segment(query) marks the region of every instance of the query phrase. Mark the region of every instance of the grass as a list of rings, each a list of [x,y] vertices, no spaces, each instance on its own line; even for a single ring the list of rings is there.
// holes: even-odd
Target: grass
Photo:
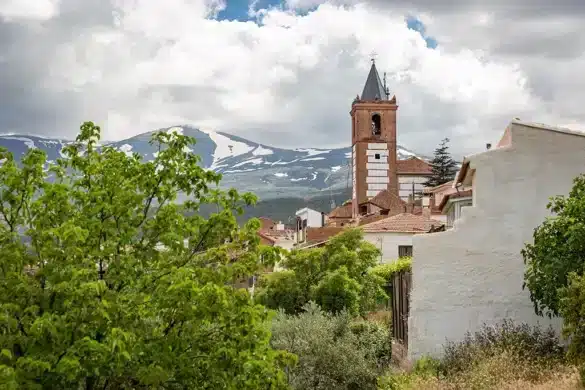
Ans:
[[[499,389],[584,389],[578,370],[567,362],[564,349],[552,330],[543,331],[538,328],[525,325],[516,325],[510,321],[506,321],[494,327],[485,326],[474,334],[468,334],[462,341],[445,345],[444,355],[440,360],[427,357],[421,359],[410,367],[394,368],[379,380],[379,390],[410,389],[468,389],[472,390]]]

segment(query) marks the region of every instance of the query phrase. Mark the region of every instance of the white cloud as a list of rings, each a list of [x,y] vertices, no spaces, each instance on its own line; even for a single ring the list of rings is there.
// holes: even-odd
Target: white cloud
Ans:
[[[16,19],[47,20],[55,16],[58,12],[59,4],[59,0],[0,0],[0,20],[3,18],[10,20]]]
[[[370,65],[369,53],[376,50],[379,70],[388,72],[388,84],[399,101],[398,127],[399,141],[417,152],[429,153],[443,137],[450,136],[453,151],[464,154],[482,149],[485,143],[495,141],[512,117],[551,123],[584,123],[585,117],[575,117],[577,101],[554,105],[535,92],[530,75],[544,70],[535,63],[516,58],[492,55],[497,45],[488,35],[498,24],[492,12],[479,8],[467,22],[460,14],[438,15],[431,12],[418,14],[428,26],[427,34],[438,38],[440,45],[437,50],[429,49],[418,33],[407,28],[403,19],[413,11],[403,5],[386,12],[363,3],[346,7],[323,3],[314,11],[302,16],[280,9],[263,10],[255,14],[253,4],[249,13],[256,15],[260,24],[209,19],[226,5],[220,0],[171,0],[164,2],[145,0],[116,0],[116,25],[87,28],[85,32],[60,43],[44,65],[50,70],[41,81],[49,100],[63,103],[54,109],[60,114],[54,128],[75,130],[81,121],[91,119],[103,125],[106,139],[120,139],[145,131],[171,125],[191,124],[236,134],[264,144],[285,147],[305,147],[328,148],[348,145],[350,141],[349,111],[352,99],[361,91]],[[310,0],[287,0],[290,7],[309,8],[323,2]],[[554,81],[571,83],[570,77],[561,75]],[[481,47],[481,37],[486,38],[486,47]],[[565,68],[574,69],[574,59]],[[556,88],[559,97],[569,97]]]

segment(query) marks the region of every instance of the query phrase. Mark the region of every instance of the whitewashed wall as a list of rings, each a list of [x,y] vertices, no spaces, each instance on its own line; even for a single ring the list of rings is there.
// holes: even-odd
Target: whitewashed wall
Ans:
[[[533,229],[549,215],[545,207],[550,196],[569,193],[573,178],[585,171],[585,137],[577,135],[545,130],[514,122],[510,125],[512,147],[495,149],[470,157],[471,168],[476,169],[473,190],[474,206],[462,208],[462,216],[449,231],[414,237],[413,278],[409,323],[409,358],[415,359],[427,354],[440,356],[445,339],[457,341],[468,331],[475,332],[483,323],[494,324],[506,318],[531,324],[552,325],[558,330],[561,324],[560,319],[550,320],[535,315],[528,291],[522,289],[524,265],[520,252],[526,242],[531,241]]]
[[[364,232],[364,239],[373,244],[382,251],[382,256],[380,260],[381,263],[388,263],[398,259],[398,247],[404,245],[412,245],[413,239],[412,241],[413,234],[411,233],[372,232]]]
[[[367,197],[370,198],[376,196],[379,192],[388,188],[389,178],[388,173],[389,169],[388,158],[388,145],[385,143],[368,143],[366,154],[367,154],[367,164],[366,162],[367,174],[366,180],[367,186]]]
[[[415,193],[422,193],[424,188],[423,184],[429,179],[426,177],[422,176],[402,175],[398,175],[399,189],[399,195],[402,199],[406,201],[412,194],[413,182],[414,184]]]

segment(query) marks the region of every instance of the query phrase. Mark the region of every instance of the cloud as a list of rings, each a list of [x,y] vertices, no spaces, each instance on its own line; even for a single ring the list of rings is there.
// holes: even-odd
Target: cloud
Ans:
[[[229,21],[216,18],[230,3],[218,0],[168,0],[164,3],[144,0],[83,0],[62,0],[52,12],[41,11],[41,0],[38,9],[31,7],[19,17],[0,21],[0,131],[44,134],[51,136],[74,136],[81,121],[93,120],[103,125],[105,139],[120,139],[164,126],[191,124],[233,133],[262,143],[285,147],[346,147],[350,141],[349,107],[356,94],[361,92],[370,63],[369,54],[376,50],[379,70],[387,72],[389,88],[399,101],[399,141],[414,150],[429,154],[443,137],[450,137],[453,151],[458,155],[473,153],[498,137],[512,117],[554,123],[585,123],[585,117],[576,98],[584,80],[575,78],[574,70],[584,66],[584,58],[575,57],[568,46],[581,47],[576,11],[568,15],[559,10],[549,12],[550,18],[509,10],[509,15],[476,2],[448,2],[441,8],[434,2],[417,0],[413,4],[393,0],[355,4],[306,0],[289,0],[288,7],[250,8],[251,22]],[[542,58],[534,59],[540,51],[529,33],[548,37]],[[418,32],[407,27],[408,17],[419,19]],[[501,29],[511,39],[499,41],[490,35]],[[424,39],[436,39],[440,45],[433,50]],[[291,7],[314,9],[298,15]],[[550,34],[540,34],[538,26]]]

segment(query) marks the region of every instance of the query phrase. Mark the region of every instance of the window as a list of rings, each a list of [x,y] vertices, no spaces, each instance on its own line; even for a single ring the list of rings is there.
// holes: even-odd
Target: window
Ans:
[[[359,211],[361,215],[363,215],[367,214],[368,211],[367,206],[368,205],[361,205]]]
[[[380,159],[380,154],[378,153],[375,154],[375,159],[378,160]]]
[[[410,246],[399,246],[398,249],[398,257],[411,257],[413,253],[413,249],[412,245],[408,245]]]
[[[379,114],[376,114],[372,115],[372,134],[376,136],[379,136],[381,133],[381,117]]]

